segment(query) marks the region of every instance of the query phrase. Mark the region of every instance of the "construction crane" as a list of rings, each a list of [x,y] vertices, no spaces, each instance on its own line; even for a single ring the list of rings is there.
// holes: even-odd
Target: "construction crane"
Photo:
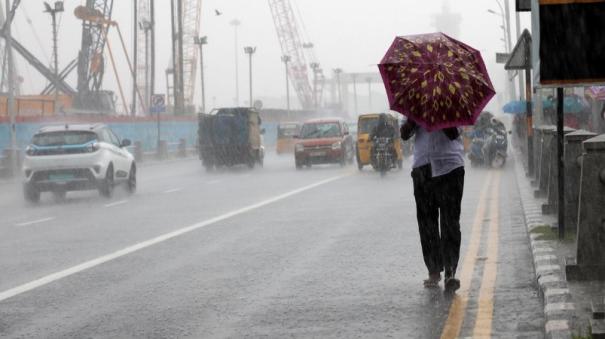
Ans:
[[[74,108],[108,112],[115,111],[112,92],[101,90],[104,74],[104,56],[103,56],[106,40],[104,32],[105,26],[101,25],[92,21],[82,20],[82,30],[81,49],[78,55],[77,70],[78,74],[77,95],[74,104]],[[113,5],[113,0],[86,0],[85,8],[96,16],[107,20],[111,20]]]
[[[137,0],[135,3],[135,34],[136,38],[135,43],[135,67],[136,85],[143,94],[144,101],[148,108],[151,100],[150,98],[155,89],[155,9],[154,0]]]
[[[313,87],[309,78],[309,70],[310,64],[307,64],[307,58],[305,54],[305,50],[312,52],[313,44],[303,40],[298,21],[295,15],[292,5],[289,0],[268,0],[283,55],[291,57],[288,63],[288,72],[291,83],[296,92],[302,108],[306,110],[317,109],[318,103],[321,102],[321,98],[323,91],[324,76],[319,64],[312,53],[310,62],[313,66]]]
[[[181,110],[191,111],[194,106],[194,96],[196,79],[196,75],[198,64],[199,50],[194,42],[194,38],[199,36],[202,5],[202,0],[171,0],[173,41],[173,57],[171,66],[166,71],[166,82],[168,94],[168,106],[175,106],[175,112]]]

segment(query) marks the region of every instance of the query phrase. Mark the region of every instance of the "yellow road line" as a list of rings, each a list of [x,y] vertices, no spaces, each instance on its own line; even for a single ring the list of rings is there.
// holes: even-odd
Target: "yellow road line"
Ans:
[[[464,319],[472,277],[481,240],[482,226],[487,204],[487,193],[493,179],[491,171],[487,177],[484,183],[479,197],[479,201],[472,228],[468,246],[461,269],[458,275],[461,285],[459,290],[453,299],[446,322],[441,335],[441,339],[452,339],[458,337]]]
[[[494,292],[497,274],[499,221],[499,203],[500,171],[496,176],[496,183],[491,195],[490,210],[490,223],[487,244],[487,259],[485,263],[479,297],[477,315],[473,332],[473,338],[487,337],[485,338],[491,338],[494,306]]]

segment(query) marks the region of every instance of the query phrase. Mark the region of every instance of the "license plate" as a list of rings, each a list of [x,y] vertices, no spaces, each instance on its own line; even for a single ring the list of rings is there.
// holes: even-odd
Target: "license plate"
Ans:
[[[64,181],[69,180],[74,178],[73,174],[50,174],[49,177],[50,180],[55,181]]]
[[[314,157],[318,157],[325,156],[326,154],[326,152],[320,151],[315,151],[317,152],[312,152],[311,151],[310,156]]]

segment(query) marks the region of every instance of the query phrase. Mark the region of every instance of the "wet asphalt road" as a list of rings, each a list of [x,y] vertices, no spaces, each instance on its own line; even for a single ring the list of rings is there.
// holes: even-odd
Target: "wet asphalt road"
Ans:
[[[511,163],[502,171],[467,169],[462,219],[463,244],[459,271],[462,287],[455,296],[445,295],[442,289],[424,289],[421,284],[426,274],[421,255],[408,161],[402,171],[390,172],[384,179],[368,169],[359,173],[355,167],[322,166],[296,172],[291,158],[269,156],[264,169],[233,169],[225,172],[205,173],[198,161],[188,160],[139,167],[139,191],[132,197],[119,189],[111,200],[100,198],[96,192],[72,193],[63,202],[46,195],[38,207],[24,204],[19,185],[0,183],[0,337],[86,338],[90,337],[215,338],[265,337],[370,338],[452,338],[459,337],[541,338],[544,322],[541,302],[538,296]]]

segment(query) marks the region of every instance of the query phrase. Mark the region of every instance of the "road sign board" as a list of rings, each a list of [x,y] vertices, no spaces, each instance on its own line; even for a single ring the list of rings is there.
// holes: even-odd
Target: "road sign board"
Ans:
[[[505,66],[505,70],[524,70],[531,69],[532,66],[531,61],[531,49],[532,39],[531,35],[527,29],[525,29],[519,38],[508,61],[506,62]]]
[[[164,94],[155,94],[151,96],[151,110],[150,108],[151,113],[163,113],[166,111],[165,96]]]
[[[510,54],[508,53],[496,53],[496,63],[501,64],[505,64],[508,60],[510,58]]]
[[[516,0],[516,11],[519,12],[527,12],[531,11],[531,0]]]

